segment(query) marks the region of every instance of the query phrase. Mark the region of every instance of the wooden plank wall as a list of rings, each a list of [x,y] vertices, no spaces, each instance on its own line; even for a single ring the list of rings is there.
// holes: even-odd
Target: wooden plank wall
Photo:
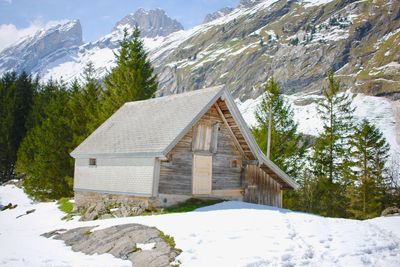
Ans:
[[[247,165],[245,168],[245,190],[244,201],[253,203],[269,205],[278,207],[282,207],[281,190],[280,185],[261,169],[255,165]]]
[[[212,107],[209,113],[210,119],[215,122],[218,122],[220,129],[218,133],[218,138],[217,153],[213,157],[213,190],[234,189],[242,189],[241,168],[243,160],[242,156],[235,144],[235,143],[231,136],[229,131],[220,116],[216,108]],[[232,167],[232,161],[234,160],[238,161],[236,167]]]
[[[191,150],[192,144],[192,140],[193,130],[190,130],[177,144],[170,152],[168,156],[169,161],[161,161],[160,166],[159,189],[159,193],[168,194],[174,194],[191,195],[192,191],[192,176],[193,154]]]
[[[236,147],[229,132],[215,107],[212,107],[197,123],[211,123],[211,125],[218,122],[220,127],[218,134],[217,152],[213,156],[213,175],[212,190],[237,189],[242,189],[241,167],[243,159],[239,151]],[[182,139],[171,151],[168,156],[169,161],[162,161],[160,167],[159,193],[168,194],[177,194],[190,195],[192,192],[192,172],[193,158],[192,145],[193,129],[187,133]],[[237,160],[237,167],[231,167],[232,160]]]

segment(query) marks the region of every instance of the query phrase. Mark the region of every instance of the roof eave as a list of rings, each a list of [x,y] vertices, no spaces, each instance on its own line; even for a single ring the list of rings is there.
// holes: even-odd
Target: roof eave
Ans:
[[[76,159],[79,158],[161,158],[165,157],[161,150],[157,152],[145,152],[125,153],[70,153],[71,156]]]
[[[300,187],[298,183],[296,182],[288,175],[283,171],[275,164],[270,160],[268,159],[263,155],[262,158],[262,163],[260,164],[264,164],[270,169],[286,184],[285,188],[291,188],[296,190],[297,189]]]
[[[263,163],[269,168],[283,181],[284,181],[285,185],[294,189],[298,189],[299,185],[291,178],[276,165],[266,157],[259,147],[249,129],[236,104],[230,94],[223,88],[223,93],[228,107],[232,115],[236,119],[237,123],[252,152],[254,153],[255,157],[259,159],[259,161]]]

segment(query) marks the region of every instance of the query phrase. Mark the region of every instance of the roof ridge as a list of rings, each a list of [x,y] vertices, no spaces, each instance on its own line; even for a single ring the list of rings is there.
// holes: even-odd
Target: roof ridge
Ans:
[[[211,92],[215,91],[219,91],[224,89],[225,85],[219,85],[217,86],[210,87],[199,89],[197,89],[180,93],[162,96],[141,100],[126,102],[125,101],[124,105],[128,105],[139,104],[145,102],[152,101],[171,100],[176,98],[185,97],[192,95]]]

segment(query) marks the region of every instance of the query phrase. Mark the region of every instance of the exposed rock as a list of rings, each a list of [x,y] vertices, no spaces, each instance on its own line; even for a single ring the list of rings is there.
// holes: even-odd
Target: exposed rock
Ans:
[[[221,17],[226,15],[230,13],[235,9],[230,7],[229,7],[225,7],[217,11],[206,15],[203,21],[203,24],[206,23],[210,22]]]
[[[141,37],[147,37],[166,36],[176,31],[183,30],[183,26],[176,20],[171,18],[166,15],[165,11],[161,9],[147,10],[141,8],[134,13],[126,16],[115,25],[113,31],[115,31],[125,27],[131,28],[137,26],[138,26],[141,32]]]
[[[75,208],[77,212],[83,214],[80,220],[85,221],[118,217],[125,217],[129,216],[138,215],[142,213],[146,210],[150,208],[147,201],[145,199],[131,198],[123,196],[118,196],[114,197],[109,194],[99,195],[98,194],[96,198],[92,197],[86,197],[84,202],[79,194],[75,196],[76,198],[76,204],[80,204],[80,206]]]
[[[1,212],[2,211],[3,211],[7,209],[13,209],[17,207],[18,205],[16,204],[12,205],[14,204],[10,203],[4,206],[2,204],[0,207]]]
[[[97,61],[96,66],[99,77],[105,75],[108,69],[115,64],[111,49],[117,49],[119,45],[118,41],[122,38],[120,28],[124,25],[141,27],[143,36],[148,37],[173,33],[167,38],[147,39],[149,46],[149,55],[158,77],[160,87],[157,96],[199,89],[210,86],[224,84],[240,100],[258,97],[263,91],[263,86],[268,78],[272,76],[280,82],[283,93],[288,94],[300,92],[321,92],[328,72],[333,69],[341,80],[342,88],[373,95],[390,97],[394,100],[400,98],[400,63],[400,1],[383,0],[381,4],[372,5],[369,1],[335,0],[315,5],[301,1],[288,1],[284,0],[268,1],[258,5],[261,1],[242,0],[234,16],[226,15],[217,23],[206,24],[179,34],[173,32],[182,28],[160,10],[150,11],[141,10],[126,17],[118,23],[114,31],[95,42],[83,45],[78,48],[60,49],[42,59],[32,68],[32,60],[25,60],[25,56],[14,49],[12,55],[0,56],[0,72],[11,69],[1,67],[7,62],[6,66],[12,66],[11,62],[18,62],[18,69],[32,70],[45,79],[51,76],[69,81],[78,76],[77,65],[83,69],[88,61]],[[71,69],[64,66],[59,69],[60,64],[72,65]]]
[[[38,71],[43,66],[55,62],[58,58],[62,57],[72,49],[77,49],[78,46],[82,44],[82,31],[79,19],[71,21],[38,31],[34,36],[27,37],[21,40],[16,44],[5,49],[0,54],[0,70],[7,71],[13,70],[19,72],[24,71],[31,73]]]
[[[199,89],[224,83],[232,92],[234,96],[244,100],[257,97],[263,92],[263,86],[268,78],[273,75],[280,83],[284,94],[290,94],[300,92],[321,92],[329,70],[335,70],[342,83],[342,88],[373,95],[389,93],[394,97],[400,85],[399,59],[400,51],[400,22],[397,18],[400,7],[400,2],[388,1],[384,8],[361,1],[350,1],[334,0],[329,3],[308,7],[301,1],[286,1],[280,0],[263,7],[255,6],[259,1],[241,1],[240,6],[248,8],[231,17],[227,16],[225,21],[198,31],[178,45],[160,54],[160,48],[150,52],[156,70],[159,75],[160,89],[159,95],[163,95]]]
[[[390,207],[385,209],[384,209],[381,214],[381,216],[400,216],[400,208],[396,207]]]
[[[27,210],[25,214],[18,215],[16,218],[18,219],[19,218],[25,216],[34,212],[35,212],[35,209],[30,209],[32,210]]]
[[[67,229],[63,229],[63,228],[61,229],[57,229],[43,234],[40,236],[43,236],[47,238],[54,237],[52,236],[59,235],[67,231]]]
[[[110,227],[102,230],[92,231],[95,227],[82,227],[73,229],[63,232],[63,229],[50,232],[41,235],[47,237],[52,237],[58,240],[62,240],[76,252],[82,252],[88,255],[109,253],[118,258],[131,261],[133,266],[164,267],[170,265],[180,253],[180,250],[172,247],[165,240],[160,237],[160,231],[154,227],[150,227],[138,224],[124,224]],[[151,244],[148,246],[145,244]]]
[[[113,215],[109,214],[103,214],[105,215],[101,215],[99,219],[107,219],[114,218]]]
[[[25,180],[21,179],[12,179],[8,181],[7,181],[2,184],[2,186],[9,185],[13,185],[19,188],[22,188],[23,182]]]
[[[241,7],[248,8],[258,4],[266,0],[240,0],[239,7]]]
[[[97,203],[93,203],[86,211],[81,218],[81,220],[85,221],[94,220],[98,218],[102,215],[107,213],[107,210],[104,202],[95,202]]]

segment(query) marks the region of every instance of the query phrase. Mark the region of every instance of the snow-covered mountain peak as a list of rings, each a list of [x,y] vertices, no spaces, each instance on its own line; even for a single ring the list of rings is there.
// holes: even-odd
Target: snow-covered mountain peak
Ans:
[[[147,37],[166,36],[176,31],[183,30],[183,26],[176,20],[171,18],[166,14],[164,10],[158,8],[156,9],[147,10],[140,8],[134,13],[128,15],[114,25],[113,31],[120,31],[124,28],[130,28],[138,26],[141,31],[142,37]]]
[[[226,15],[230,13],[235,9],[230,7],[229,7],[225,7],[220,9],[219,10],[212,13],[207,14],[204,19],[203,22],[203,24],[207,23],[221,17]]]
[[[251,7],[260,3],[264,1],[262,0],[240,0],[239,7],[244,7],[246,8]]]
[[[64,56],[67,50],[78,47],[82,44],[82,29],[79,20],[71,20],[41,29],[31,36],[28,36],[20,40],[15,44],[3,50],[0,54],[0,73],[13,70],[19,72],[24,70],[30,73],[34,73],[41,69],[43,65],[46,65],[50,62],[54,62],[60,56]]]

